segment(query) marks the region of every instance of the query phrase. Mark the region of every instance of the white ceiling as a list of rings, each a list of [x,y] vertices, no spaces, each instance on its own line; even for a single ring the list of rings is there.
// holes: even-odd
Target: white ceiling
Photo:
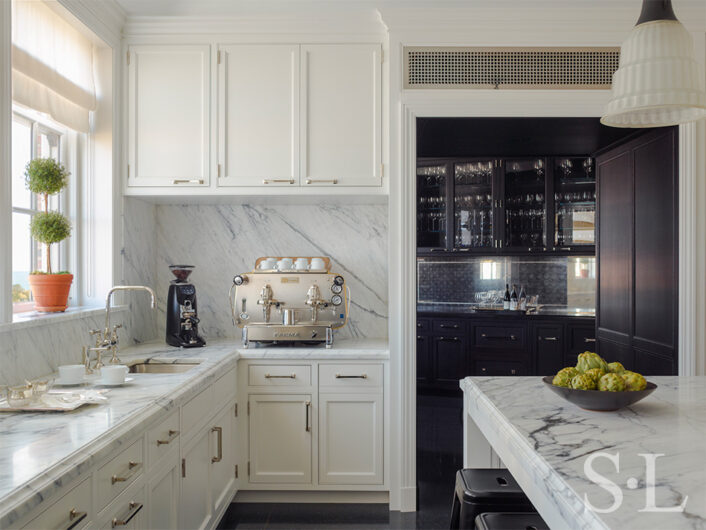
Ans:
[[[505,6],[509,9],[530,6],[545,10],[560,7],[591,7],[608,11],[613,7],[634,7],[637,16],[642,0],[116,0],[129,17],[152,16],[237,16],[263,14],[284,14],[338,10],[343,11],[376,9],[378,7],[404,7],[417,8],[424,7],[447,8],[489,7]],[[674,0],[675,9],[678,15],[680,6],[689,6],[702,5],[705,0]]]

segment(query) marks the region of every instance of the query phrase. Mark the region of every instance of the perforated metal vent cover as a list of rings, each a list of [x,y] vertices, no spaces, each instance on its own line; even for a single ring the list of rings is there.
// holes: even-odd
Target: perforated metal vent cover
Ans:
[[[477,47],[404,47],[405,88],[410,89],[438,88],[443,89],[459,88],[538,89],[610,89],[612,76],[619,66],[619,48],[610,47],[588,48],[499,48]]]

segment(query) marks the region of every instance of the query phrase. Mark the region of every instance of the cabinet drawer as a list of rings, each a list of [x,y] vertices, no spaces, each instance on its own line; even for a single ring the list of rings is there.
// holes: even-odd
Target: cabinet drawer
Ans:
[[[452,333],[454,334],[465,333],[464,321],[459,319],[436,319],[432,321],[433,333],[447,334]]]
[[[96,474],[98,502],[98,510],[100,510],[127,488],[136,478],[142,474],[144,467],[143,442],[143,438],[140,438],[123,451],[116,457],[100,468]]]
[[[87,525],[93,518],[92,509],[92,492],[90,476],[84,480],[49,507],[40,507],[42,513],[22,528],[29,530],[45,528],[70,528],[78,530]]]
[[[150,469],[154,469],[162,457],[165,455],[178,444],[180,435],[179,420],[179,411],[175,410],[168,417],[155,427],[149,430],[147,435],[148,449],[148,460]]]
[[[311,365],[249,365],[249,377],[248,381],[250,386],[268,386],[272,387],[285,386],[296,387],[309,386],[311,383]]]
[[[519,350],[525,348],[526,342],[525,336],[526,332],[525,327],[499,326],[476,326],[474,332],[475,344],[478,348],[494,350]]]
[[[95,527],[102,530],[116,530],[123,529],[128,530],[148,528],[147,521],[147,501],[146,488],[144,484],[136,484],[124,492],[101,513],[99,522]]]
[[[527,375],[524,364],[520,362],[479,361],[475,361],[474,371],[475,375],[482,376],[516,376]]]
[[[570,352],[578,354],[587,351],[596,352],[595,328],[589,327],[569,327],[570,341]]]
[[[222,407],[234,397],[236,388],[236,369],[232,368],[228,373],[217,380],[214,385],[214,402],[217,408]]]
[[[353,388],[362,388],[369,389],[382,388],[383,384],[383,364],[319,364],[319,387],[327,387],[327,391],[331,391],[338,387],[349,391]]]
[[[184,436],[189,435],[193,429],[205,420],[207,415],[211,413],[213,409],[213,385],[209,387],[194,397],[189,402],[182,406],[182,432]]]

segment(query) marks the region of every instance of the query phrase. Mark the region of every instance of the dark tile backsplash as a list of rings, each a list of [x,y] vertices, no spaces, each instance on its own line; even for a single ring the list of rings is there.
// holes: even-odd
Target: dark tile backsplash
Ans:
[[[417,275],[418,285],[417,300],[421,303],[476,303],[476,293],[494,290],[504,290],[505,284],[509,284],[524,285],[528,296],[539,295],[539,304],[594,308],[595,304],[595,258],[549,257],[545,258],[527,257],[471,257],[463,260],[436,258],[419,258],[417,264]]]

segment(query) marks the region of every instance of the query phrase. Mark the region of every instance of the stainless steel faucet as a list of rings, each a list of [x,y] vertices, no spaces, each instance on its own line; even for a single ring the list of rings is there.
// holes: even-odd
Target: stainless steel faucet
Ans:
[[[96,348],[109,348],[112,352],[112,357],[108,362],[112,364],[119,364],[120,360],[117,355],[119,338],[117,332],[118,329],[122,327],[122,324],[114,325],[111,331],[110,322],[110,315],[112,294],[116,291],[143,290],[149,292],[151,296],[151,308],[154,309],[156,305],[156,297],[154,292],[150,287],[144,286],[114,286],[108,293],[106,299],[106,307],[105,326],[103,330],[91,330],[90,334],[96,336]]]

